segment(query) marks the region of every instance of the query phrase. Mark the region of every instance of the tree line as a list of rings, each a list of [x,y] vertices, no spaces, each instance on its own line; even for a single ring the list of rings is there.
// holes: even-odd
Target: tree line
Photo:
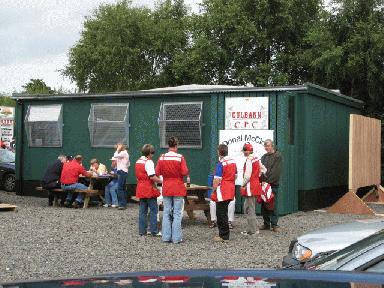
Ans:
[[[164,0],[157,3],[154,9],[133,6],[130,1],[123,0],[115,4],[102,5],[85,19],[80,39],[69,51],[69,63],[61,72],[76,83],[81,92],[102,92],[146,89],[195,83],[263,86],[294,85],[310,82],[332,89],[339,89],[342,93],[366,101],[366,112],[379,114],[383,111],[384,67],[384,0],[335,0],[331,2],[320,0],[202,0],[200,13],[190,13],[183,0]]]

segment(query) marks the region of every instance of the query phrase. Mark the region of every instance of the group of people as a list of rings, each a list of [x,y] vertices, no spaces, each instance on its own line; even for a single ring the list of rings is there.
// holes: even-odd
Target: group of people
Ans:
[[[71,156],[59,155],[57,160],[47,167],[41,182],[43,188],[49,191],[48,200],[50,206],[53,205],[54,193],[50,192],[56,188],[60,188],[67,193],[62,193],[61,206],[78,208],[84,203],[84,193],[72,193],[76,190],[86,190],[90,188],[87,185],[87,179],[80,179],[80,175],[88,177],[105,175],[110,174],[114,176],[110,182],[105,186],[105,207],[115,207],[121,210],[126,209],[127,203],[125,188],[126,181],[130,164],[128,152],[124,144],[117,144],[115,153],[111,159],[111,169],[109,174],[105,165],[100,163],[97,159],[92,159],[88,171],[83,165],[83,158],[81,155]]]
[[[142,147],[142,156],[135,162],[135,173],[137,181],[136,196],[140,200],[139,215],[139,235],[161,236],[163,242],[182,243],[182,228],[181,224],[184,207],[184,199],[187,194],[184,178],[189,176],[189,170],[185,159],[178,151],[179,143],[177,137],[170,137],[168,141],[169,151],[159,156],[156,166],[152,159],[155,153],[154,145],[146,144]],[[266,152],[259,160],[253,153],[253,146],[249,143],[244,143],[243,152],[246,159],[244,165],[243,180],[240,190],[241,196],[245,198],[244,209],[247,219],[247,228],[240,233],[246,236],[256,235],[260,230],[278,231],[278,216],[275,209],[283,158],[276,149],[272,140],[265,140],[264,145]],[[235,181],[237,177],[237,168],[235,160],[228,156],[228,145],[221,144],[217,147],[218,161],[214,175],[210,206],[212,223],[211,228],[218,227],[218,236],[214,237],[214,241],[219,242],[229,241],[230,231],[233,227],[235,207]],[[68,192],[63,204],[68,207],[79,207],[83,201],[81,192],[75,197],[71,191],[89,188],[79,181],[79,175],[90,176],[94,174],[101,175],[108,173],[106,167],[95,158],[90,161],[91,166],[88,171],[83,167],[81,154],[72,159],[60,154],[57,161],[48,167],[42,181],[43,187],[48,190],[59,187]],[[115,207],[122,210],[126,209],[127,201],[125,186],[130,164],[128,151],[123,144],[118,144],[112,159],[110,174],[118,176],[105,186],[105,202],[104,207]],[[261,204],[261,211],[264,223],[261,227],[257,227],[256,214],[256,203]],[[158,227],[158,220],[159,198],[162,198],[163,210],[161,233]],[[48,203],[52,205],[52,195]]]

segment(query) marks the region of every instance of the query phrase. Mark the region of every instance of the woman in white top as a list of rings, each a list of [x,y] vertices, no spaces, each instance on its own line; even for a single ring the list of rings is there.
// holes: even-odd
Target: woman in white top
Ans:
[[[129,156],[128,152],[125,145],[119,142],[116,146],[116,152],[115,152],[113,157],[116,158],[117,165],[118,185],[117,193],[118,199],[118,209],[122,210],[126,209],[127,203],[127,197],[125,189],[126,181],[128,174],[128,169],[130,165]]]

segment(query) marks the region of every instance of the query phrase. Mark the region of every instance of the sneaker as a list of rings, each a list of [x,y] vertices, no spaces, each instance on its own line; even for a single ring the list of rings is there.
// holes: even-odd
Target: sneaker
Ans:
[[[280,232],[280,227],[276,226],[274,227],[272,227],[271,230],[273,232]]]
[[[80,202],[76,201],[74,201],[72,205],[72,207],[76,209],[79,208],[80,208],[81,204]]]
[[[217,227],[217,225],[216,221],[212,221],[210,225],[209,224],[209,228],[213,228]]]
[[[126,207],[119,206],[118,209],[119,210],[126,210]]]
[[[104,203],[103,207],[107,208],[111,206],[109,204],[105,204]]]
[[[162,235],[162,233],[160,232],[156,233],[149,233],[154,237],[161,237]]]
[[[65,201],[64,204],[64,205],[66,208],[70,208],[71,207],[71,203],[69,201]]]
[[[259,230],[270,230],[270,226],[264,224],[264,225],[261,226],[260,225]]]
[[[221,243],[225,243],[229,241],[230,240],[226,240],[222,238],[219,236],[215,236],[213,239],[214,242]]]
[[[228,222],[229,229],[234,229],[234,227],[231,221]]]
[[[112,208],[117,208],[119,206],[117,205],[111,205]]]

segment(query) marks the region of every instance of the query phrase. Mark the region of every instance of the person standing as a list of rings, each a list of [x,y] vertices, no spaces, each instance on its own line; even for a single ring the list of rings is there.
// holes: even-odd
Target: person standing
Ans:
[[[89,188],[80,182],[79,184],[79,176],[81,175],[91,177],[93,173],[86,171],[82,164],[82,155],[76,155],[73,160],[68,162],[64,163],[60,179],[62,189],[68,192],[64,205],[69,208],[72,203],[73,195],[71,191],[79,189],[80,190],[85,190]],[[77,209],[83,202],[84,194],[79,192],[72,206]]]
[[[155,171],[157,176],[162,176],[163,178],[162,192],[163,196],[163,202],[164,208],[163,208],[162,231],[162,241],[166,242],[181,243],[182,241],[182,227],[181,229],[182,214],[184,203],[184,197],[188,194],[184,182],[184,177],[190,174],[189,172],[186,161],[183,155],[177,153],[178,149],[178,140],[175,136],[168,139],[169,152],[161,155],[157,163]]]
[[[235,198],[229,203],[228,208],[228,221],[229,229],[233,229],[234,228],[233,221],[234,223],[235,206],[236,202]],[[208,227],[213,228],[217,227],[216,207],[216,202],[211,200],[209,204],[210,206],[211,223]]]
[[[247,215],[247,226],[246,230],[241,232],[241,234],[246,235],[251,235],[259,233],[257,229],[256,216],[256,197],[261,196],[261,190],[260,177],[262,165],[260,160],[255,156],[253,154],[253,146],[249,143],[245,143],[243,147],[243,153],[246,158],[246,162],[244,164],[244,169],[243,182],[240,191],[242,196],[245,198],[244,207],[245,214]]]
[[[47,190],[48,190],[48,202],[49,206],[53,206],[54,194],[51,190],[57,188],[61,189],[60,178],[63,166],[64,163],[67,162],[67,157],[64,155],[59,155],[57,159],[51,164],[48,166],[41,181],[42,187],[43,188]],[[62,194],[61,204],[64,205],[65,193]]]
[[[139,218],[139,235],[142,236],[147,235],[148,207],[150,211],[149,219],[150,225],[150,232],[152,236],[159,236],[162,234],[158,233],[157,219],[158,207],[157,203],[157,199],[160,195],[159,190],[155,187],[156,183],[160,183],[162,182],[160,178],[156,176],[154,164],[152,160],[155,150],[153,146],[149,144],[145,144],[142,149],[142,155],[136,162],[135,167],[135,171],[137,182],[136,193],[136,197],[140,199]]]
[[[115,152],[113,157],[116,158],[117,164],[118,186],[118,190],[117,190],[119,210],[123,210],[126,209],[127,203],[127,197],[125,189],[126,181],[128,174],[128,169],[130,165],[129,156],[128,152],[125,145],[119,142],[116,146],[116,152]]]
[[[261,174],[261,181],[264,182],[269,183],[274,194],[274,206],[272,210],[268,209],[269,208],[266,203],[262,202],[261,207],[261,213],[263,217],[264,224],[260,228],[260,230],[272,230],[274,233],[279,231],[278,221],[277,200],[277,196],[279,192],[279,183],[282,171],[282,157],[279,151],[276,150],[273,140],[268,139],[264,141],[264,146],[266,153],[261,158],[261,163],[266,167],[266,172]]]
[[[118,203],[117,194],[118,183],[117,179],[115,175],[117,175],[116,160],[115,158],[111,158],[111,168],[110,173],[113,177],[111,181],[105,186],[105,203],[102,207],[109,207],[116,208],[118,207]]]
[[[235,182],[237,174],[236,162],[228,156],[228,145],[220,144],[217,150],[219,161],[216,167],[216,171],[214,176],[213,189],[211,199],[216,202],[216,212],[217,224],[219,232],[219,235],[214,237],[214,242],[224,242],[229,240],[230,232],[228,221],[228,207],[230,202],[234,199],[235,195]]]

